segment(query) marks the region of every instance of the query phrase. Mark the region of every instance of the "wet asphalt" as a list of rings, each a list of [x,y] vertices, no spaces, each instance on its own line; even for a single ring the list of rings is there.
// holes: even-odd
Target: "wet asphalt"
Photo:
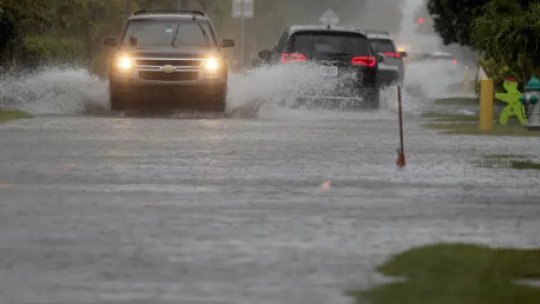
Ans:
[[[0,302],[17,304],[158,303],[302,304],[351,303],[343,294],[345,289],[370,287],[383,281],[372,269],[391,255],[414,246],[442,241],[458,241],[520,247],[540,245],[540,191],[537,172],[479,168],[472,163],[482,154],[499,153],[525,154],[537,158],[538,146],[534,139],[444,136],[420,127],[420,117],[406,116],[405,145],[408,167],[399,171],[395,165],[398,143],[397,120],[394,113],[307,119],[186,119],[86,117],[40,117],[0,124]],[[330,180],[330,189],[319,187]]]

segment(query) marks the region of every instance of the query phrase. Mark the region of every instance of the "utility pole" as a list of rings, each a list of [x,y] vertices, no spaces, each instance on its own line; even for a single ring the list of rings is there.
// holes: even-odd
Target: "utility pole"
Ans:
[[[244,68],[244,64],[245,58],[244,59],[245,53],[245,49],[244,51],[245,45],[245,18],[244,5],[245,1],[243,0],[241,2],[241,13],[242,11],[241,18],[241,58],[240,62],[242,69]]]

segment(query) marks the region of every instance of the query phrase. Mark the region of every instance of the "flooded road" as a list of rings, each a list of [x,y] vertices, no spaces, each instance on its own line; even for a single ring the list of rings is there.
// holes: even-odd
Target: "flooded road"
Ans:
[[[398,141],[397,122],[392,114],[371,115],[347,113],[328,115],[326,119],[275,119],[150,119],[83,117],[42,117],[11,122],[0,126],[2,153],[0,157],[0,203],[3,219],[0,225],[0,293],[4,301],[15,303],[350,303],[342,294],[343,289],[369,286],[379,280],[371,268],[397,251],[416,245],[441,241],[475,241],[483,243],[523,246],[540,244],[538,234],[540,209],[537,172],[478,169],[467,161],[486,151],[502,153],[518,149],[520,153],[534,155],[536,150],[527,139],[516,139],[506,145],[495,145],[492,139],[444,136],[422,129],[414,116],[406,119],[406,148],[408,167],[400,172],[395,165]],[[330,189],[320,189],[324,181],[330,181]]]
[[[342,295],[344,289],[368,287],[383,280],[371,270],[390,255],[413,246],[442,241],[459,241],[522,247],[540,245],[538,172],[480,168],[473,162],[483,154],[519,154],[537,158],[537,148],[530,138],[503,138],[442,135],[423,128],[419,111],[428,99],[439,94],[439,84],[424,85],[422,98],[405,94],[405,149],[408,166],[400,171],[395,165],[399,140],[395,92],[385,92],[385,107],[377,113],[294,110],[263,105],[253,117],[204,117],[175,115],[168,117],[116,117],[107,112],[106,86],[75,71],[59,71],[48,78],[36,77],[2,86],[3,104],[38,115],[33,119],[14,121],[0,125],[0,207],[3,215],[0,224],[0,298],[6,303],[229,303],[233,304],[272,303],[351,303]],[[233,78],[229,110],[249,106],[251,101],[289,93],[279,75],[259,73]],[[272,75],[274,87],[256,86]],[[412,74],[408,81],[417,87],[423,83]]]

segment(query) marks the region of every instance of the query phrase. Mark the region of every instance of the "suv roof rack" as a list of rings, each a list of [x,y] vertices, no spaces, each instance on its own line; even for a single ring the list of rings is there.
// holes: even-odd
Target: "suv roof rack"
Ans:
[[[140,10],[133,13],[133,15],[138,15],[147,13],[150,14],[190,14],[204,16],[206,17],[206,14],[201,11],[197,10],[193,10],[173,9],[167,9],[153,10],[143,9],[145,10]]]

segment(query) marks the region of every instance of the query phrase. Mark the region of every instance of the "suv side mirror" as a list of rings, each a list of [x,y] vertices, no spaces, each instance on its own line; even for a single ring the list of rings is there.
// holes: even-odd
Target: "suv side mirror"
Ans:
[[[399,52],[400,56],[403,58],[407,57],[408,56],[407,52]]]
[[[268,59],[271,55],[271,52],[268,50],[263,50],[258,53],[259,57],[260,58],[264,60]]]
[[[376,58],[377,63],[380,63],[384,61],[384,56],[380,54],[376,54],[375,58]]]
[[[112,37],[108,37],[104,39],[103,44],[107,46],[111,46],[112,47],[117,46],[117,42],[116,38]]]
[[[223,39],[221,46],[222,47],[226,48],[230,47],[234,47],[235,45],[235,41],[232,39]]]

